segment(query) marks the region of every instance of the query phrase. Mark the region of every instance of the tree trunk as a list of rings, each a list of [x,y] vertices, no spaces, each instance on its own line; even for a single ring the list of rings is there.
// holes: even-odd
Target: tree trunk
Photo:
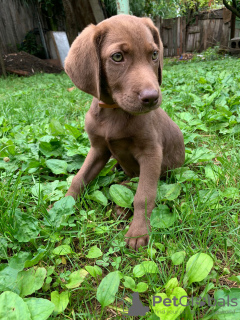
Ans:
[[[231,21],[231,39],[235,37],[235,30],[236,16],[233,12],[232,14]]]
[[[66,19],[66,27],[67,31],[66,31],[69,43],[71,45],[75,38],[77,37],[78,33],[78,29],[77,24],[75,19],[75,15],[73,7],[73,1],[71,0],[63,0],[63,5],[65,13]]]
[[[2,44],[0,40],[0,64],[4,78],[8,77],[7,76],[6,72],[5,65],[3,57]]]
[[[240,10],[239,12],[237,8],[237,4],[236,0],[232,0],[232,5],[231,5],[226,1],[228,0],[223,0],[223,3],[227,9],[229,9],[234,14],[238,17],[240,18]]]
[[[70,46],[74,40],[77,36],[79,31],[80,32],[88,25],[92,23],[95,24],[99,22],[105,18],[102,12],[102,9],[97,0],[63,0],[63,4],[66,17],[67,36],[68,36]]]

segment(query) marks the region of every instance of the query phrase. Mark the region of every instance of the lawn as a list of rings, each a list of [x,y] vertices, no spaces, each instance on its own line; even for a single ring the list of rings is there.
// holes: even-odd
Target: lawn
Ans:
[[[156,205],[151,218],[152,229],[149,246],[136,252],[125,247],[124,235],[130,223],[115,217],[114,203],[130,209],[139,179],[133,178],[128,188],[118,184],[126,179],[125,173],[112,170],[115,163],[113,158],[76,203],[71,197],[64,197],[74,175],[81,166],[89,150],[89,142],[84,127],[84,119],[92,97],[75,88],[67,75],[40,74],[27,78],[10,76],[6,79],[0,78],[0,292],[0,320],[10,313],[13,319],[35,320],[54,319],[122,319],[132,303],[132,293],[137,291],[144,306],[149,306],[149,312],[137,319],[167,319],[238,319],[240,311],[240,243],[239,239],[240,185],[240,59],[228,57],[212,61],[166,62],[163,73],[163,102],[161,106],[180,127],[184,135],[186,151],[185,167],[171,171],[167,179],[159,181]],[[182,298],[182,304],[173,305],[173,297],[179,299],[184,296],[189,296],[190,305],[185,307],[187,298]],[[172,302],[166,306],[160,302],[167,298],[166,303]],[[54,203],[53,209],[47,211],[48,206]]]

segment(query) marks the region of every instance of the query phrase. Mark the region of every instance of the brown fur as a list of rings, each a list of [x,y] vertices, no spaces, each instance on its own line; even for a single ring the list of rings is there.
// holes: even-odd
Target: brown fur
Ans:
[[[85,125],[91,144],[91,148],[82,167],[74,178],[66,196],[70,195],[75,198],[83,191],[84,187],[98,175],[112,155],[129,177],[140,176],[139,183],[134,200],[134,217],[126,236],[128,245],[136,250],[141,246],[147,245],[149,238],[150,222],[150,216],[155,204],[158,178],[168,170],[183,165],[185,155],[183,137],[179,128],[159,106],[161,102],[161,92],[159,86],[162,80],[163,56],[163,48],[158,31],[150,19],[125,15],[121,15],[107,19],[95,26],[90,24],[73,43],[65,62],[65,69],[67,73],[78,88],[94,96],[90,109],[87,113]],[[116,104],[119,108],[100,108],[98,104],[99,99],[107,104]],[[120,62],[113,61],[112,55],[120,51],[125,59]],[[153,51],[158,51],[159,55],[158,59],[152,59]],[[147,204],[147,217],[145,217],[145,208]]]

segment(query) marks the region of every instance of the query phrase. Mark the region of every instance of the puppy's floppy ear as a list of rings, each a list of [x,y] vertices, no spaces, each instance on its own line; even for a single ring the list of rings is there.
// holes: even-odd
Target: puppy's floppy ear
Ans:
[[[149,18],[141,18],[143,23],[149,28],[152,33],[154,41],[157,45],[159,49],[159,59],[158,76],[158,81],[161,86],[162,82],[162,78],[163,62],[163,46],[158,29],[155,27],[151,19]]]
[[[73,82],[79,89],[96,97],[100,100],[100,63],[98,51],[97,46],[97,37],[96,26],[90,25],[81,32],[81,33],[74,41],[65,60],[65,70]]]

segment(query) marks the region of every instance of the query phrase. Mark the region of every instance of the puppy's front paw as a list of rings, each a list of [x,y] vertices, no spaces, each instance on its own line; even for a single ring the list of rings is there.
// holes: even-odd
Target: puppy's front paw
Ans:
[[[145,222],[141,225],[138,223],[134,223],[134,220],[125,236],[127,245],[137,251],[140,247],[141,246],[143,247],[148,245],[149,239],[149,233],[151,230],[149,226],[148,228]]]

